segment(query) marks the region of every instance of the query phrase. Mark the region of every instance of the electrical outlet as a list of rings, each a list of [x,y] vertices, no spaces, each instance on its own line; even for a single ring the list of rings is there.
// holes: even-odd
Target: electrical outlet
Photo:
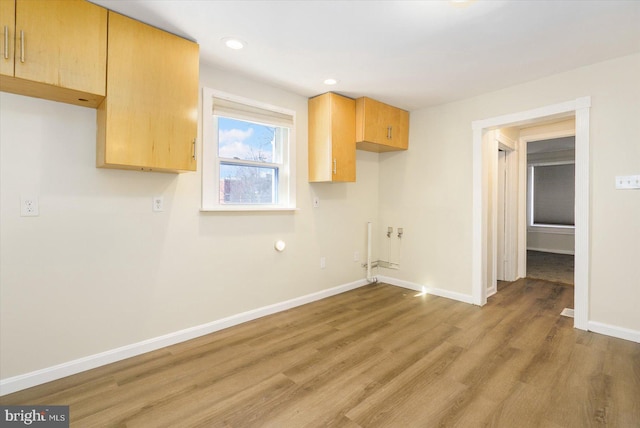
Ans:
[[[320,260],[320,267],[321,269],[325,269],[326,267],[326,259],[325,257],[321,257]]]
[[[153,199],[153,211],[156,212],[160,212],[164,211],[164,204],[163,197],[161,196],[154,196]]]
[[[320,206],[320,202],[319,197],[315,196],[314,195],[313,202],[313,206],[314,208],[318,208]]]
[[[357,251],[355,251],[353,257],[353,261],[355,262],[359,262],[360,258],[360,253]]]
[[[34,196],[22,196],[21,199],[20,211],[20,215],[24,217],[31,216],[39,216],[39,209],[38,198]]]

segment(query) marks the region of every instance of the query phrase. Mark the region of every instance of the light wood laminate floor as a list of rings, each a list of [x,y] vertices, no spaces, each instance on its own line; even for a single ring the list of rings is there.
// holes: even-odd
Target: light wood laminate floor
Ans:
[[[186,342],[0,398],[0,404],[70,404],[71,426],[78,427],[391,427],[426,427],[449,426],[472,427],[640,427],[640,344],[573,329],[573,319],[560,316],[561,310],[573,304],[573,289],[542,281],[523,279],[505,286],[482,308],[383,284],[372,285]]]

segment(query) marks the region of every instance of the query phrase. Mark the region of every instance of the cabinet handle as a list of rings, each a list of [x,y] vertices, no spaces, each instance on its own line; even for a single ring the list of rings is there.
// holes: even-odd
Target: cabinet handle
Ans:
[[[387,139],[392,139],[392,126],[388,126],[387,131]]]
[[[20,35],[20,60],[23,64],[25,61],[25,56],[24,37],[24,32],[25,31],[21,30]]]
[[[9,48],[8,43],[9,42],[8,37],[8,27],[6,24],[4,27],[4,57],[5,59],[9,59],[9,55],[8,48]]]
[[[192,149],[192,159],[195,160],[196,160],[196,140],[194,137],[192,144],[193,144]]]
[[[333,163],[333,173],[334,175],[337,174],[337,159],[334,158]]]

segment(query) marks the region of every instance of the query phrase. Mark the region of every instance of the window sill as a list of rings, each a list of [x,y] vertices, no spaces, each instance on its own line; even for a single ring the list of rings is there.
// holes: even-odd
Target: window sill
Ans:
[[[566,226],[536,225],[532,225],[527,227],[527,232],[538,233],[560,234],[563,235],[575,235],[575,226]]]
[[[294,207],[263,206],[246,206],[230,205],[228,206],[220,206],[212,208],[201,208],[200,211],[202,213],[209,213],[232,212],[295,212],[301,209]]]

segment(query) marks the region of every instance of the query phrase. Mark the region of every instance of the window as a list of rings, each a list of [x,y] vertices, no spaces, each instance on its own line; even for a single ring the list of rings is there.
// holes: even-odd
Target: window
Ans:
[[[575,163],[557,163],[535,164],[529,166],[529,226],[536,226],[566,228],[574,228],[575,224],[574,218],[575,206]]]
[[[202,210],[248,211],[253,210],[284,210],[295,209],[295,183],[294,140],[294,127],[295,113],[287,110],[205,88],[203,92],[203,161]]]

